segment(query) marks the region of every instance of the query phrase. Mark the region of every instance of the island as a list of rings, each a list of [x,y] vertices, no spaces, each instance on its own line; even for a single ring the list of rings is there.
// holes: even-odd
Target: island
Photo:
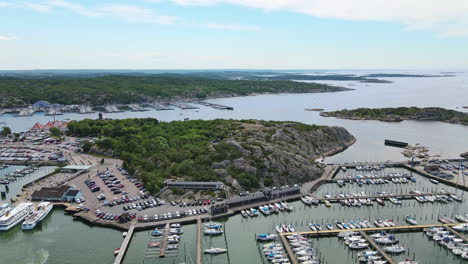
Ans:
[[[95,143],[87,143],[82,150],[99,155],[117,157],[123,160],[123,165],[131,174],[136,173],[148,191],[155,193],[161,190],[168,179],[183,181],[221,182],[232,191],[256,190],[267,187],[298,184],[311,181],[321,176],[325,165],[316,160],[344,150],[355,142],[355,138],[345,128],[310,125],[294,122],[287,122],[251,120],[224,120],[220,119],[205,121],[200,120],[160,122],[154,118],[140,119],[108,120],[91,120],[73,121],[67,124],[69,136],[97,138]],[[175,190],[180,195],[186,194],[181,190]]]
[[[376,109],[366,108],[361,108],[350,110],[344,109],[344,110],[325,112],[320,113],[321,116],[328,117],[334,117],[343,119],[360,120],[376,120],[390,122],[399,122],[405,120],[416,120],[439,121],[449,123],[468,125],[468,113],[461,112],[453,110],[436,107],[428,107],[424,108],[412,107],[399,107],[395,108],[380,108]]]
[[[110,75],[94,77],[67,77],[33,78],[0,77],[0,108],[26,106],[41,100],[64,105],[84,104],[94,106],[102,106],[106,104],[129,104],[172,99],[176,100],[201,99],[219,97],[242,96],[269,93],[316,93],[346,91],[352,89],[316,83],[308,83],[285,80],[242,80],[218,79],[203,77],[196,77],[186,74],[159,74],[155,75],[132,76],[128,75]]]

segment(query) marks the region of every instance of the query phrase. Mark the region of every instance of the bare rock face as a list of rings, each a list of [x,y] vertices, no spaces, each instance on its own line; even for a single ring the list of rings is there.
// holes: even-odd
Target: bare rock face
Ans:
[[[231,137],[219,141],[213,144],[228,144],[236,151],[239,157],[229,161],[213,163],[212,167],[218,169],[225,169],[229,176],[235,180],[228,182],[234,189],[250,189],[242,184],[250,179],[258,179],[259,185],[254,187],[289,185],[310,181],[320,177],[323,171],[322,165],[315,161],[319,158],[332,155],[345,149],[355,142],[355,138],[345,129],[341,127],[326,127],[306,125],[293,122],[260,122],[253,123],[242,123],[242,129],[233,133]]]

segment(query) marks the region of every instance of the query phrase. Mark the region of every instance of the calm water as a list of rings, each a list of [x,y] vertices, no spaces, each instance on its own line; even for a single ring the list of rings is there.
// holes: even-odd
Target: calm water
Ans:
[[[434,122],[405,121],[400,123],[387,123],[375,121],[354,121],[320,117],[318,112],[305,112],[303,108],[323,108],[327,110],[362,107],[423,106],[439,106],[463,111],[460,107],[468,104],[468,74],[461,74],[453,78],[390,78],[394,84],[364,84],[348,82],[326,82],[332,84],[354,88],[354,91],[322,94],[286,94],[217,99],[209,101],[234,107],[235,111],[222,111],[202,106],[197,110],[182,110],[114,113],[103,115],[110,118],[151,117],[166,121],[172,120],[225,118],[240,119],[291,120],[307,123],[342,126],[348,129],[357,139],[357,143],[344,152],[326,160],[331,162],[403,160],[399,149],[384,146],[383,141],[387,138],[422,144],[430,147],[431,151],[449,157],[457,157],[460,152],[468,151],[468,127],[464,126]],[[299,202],[293,202],[294,212],[253,219],[245,219],[238,215],[225,220],[225,235],[213,238],[203,238],[204,249],[211,247],[227,247],[230,254],[212,257],[203,256],[204,263],[228,263],[239,264],[262,263],[254,237],[255,233],[272,232],[276,224],[283,223],[293,224],[300,230],[308,230],[308,224],[311,220],[321,223],[341,221],[383,218],[390,218],[403,225],[405,215],[412,214],[421,223],[433,223],[439,214],[449,214],[468,212],[467,203],[436,204],[420,204],[413,200],[404,200],[402,207],[387,203],[385,207],[378,206],[355,208],[344,208],[335,204],[331,208],[306,206]],[[41,229],[33,232],[22,232],[19,228],[0,234],[0,255],[6,263],[113,263],[112,251],[122,243],[121,233],[113,230],[86,226],[57,210],[46,219]],[[195,263],[195,225],[184,226],[181,247],[178,256],[162,259],[153,256],[146,246],[151,239],[148,232],[138,232],[133,239],[124,263]],[[459,258],[455,258],[443,248],[435,245],[420,233],[396,234],[410,250],[395,261],[406,257],[419,259],[424,264],[459,263]],[[393,185],[366,186],[348,185],[340,189],[335,184],[325,185],[318,190],[318,195],[362,191],[369,193],[377,191],[406,192],[413,189],[432,191],[438,189],[453,190],[449,187],[441,185],[434,186],[425,179],[418,177],[418,182],[405,185]],[[320,252],[326,263],[358,263],[337,238],[322,238],[314,242],[314,247]],[[52,118],[37,114],[32,117],[15,118],[10,115],[0,116],[0,122],[5,122],[16,131],[28,130],[35,122],[47,122]],[[96,118],[97,114],[84,115],[68,114],[57,118],[68,119]]]

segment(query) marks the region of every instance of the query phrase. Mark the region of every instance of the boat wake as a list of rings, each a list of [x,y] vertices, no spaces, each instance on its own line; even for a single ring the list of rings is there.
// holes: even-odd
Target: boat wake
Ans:
[[[48,259],[50,254],[48,250],[44,249],[40,249],[31,257],[33,258],[24,263],[27,264],[44,264],[46,263]]]

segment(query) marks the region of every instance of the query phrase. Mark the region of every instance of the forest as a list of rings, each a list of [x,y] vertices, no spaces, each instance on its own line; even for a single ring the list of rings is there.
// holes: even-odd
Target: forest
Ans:
[[[271,80],[237,80],[204,78],[181,74],[158,74],[144,76],[110,75],[97,77],[75,78],[40,78],[36,79],[28,78],[0,77],[0,108],[20,106],[26,106],[40,100],[66,105],[75,104],[88,104],[94,106],[100,106],[110,103],[124,104],[146,102],[156,99],[184,98],[201,99],[212,96],[239,96],[260,93],[308,93],[342,91],[348,89],[315,83],[305,83],[282,80],[275,81]]]

